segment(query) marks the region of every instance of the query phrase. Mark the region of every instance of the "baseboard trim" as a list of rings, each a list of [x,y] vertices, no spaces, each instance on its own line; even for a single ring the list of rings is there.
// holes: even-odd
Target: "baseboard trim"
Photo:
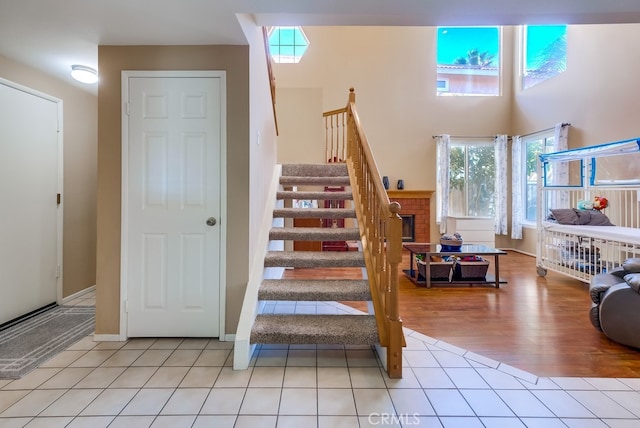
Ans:
[[[511,248],[502,248],[502,250],[507,251],[511,251],[519,253],[525,255],[533,257],[536,257],[536,254],[533,254],[519,249]]]
[[[95,285],[88,287],[73,294],[62,299],[61,304],[63,305],[75,299],[80,297],[85,294],[95,291],[96,287]]]
[[[93,339],[94,341],[115,342],[126,341],[127,337],[123,337],[118,334],[94,334]]]
[[[49,304],[48,304],[37,309],[29,312],[13,319],[0,324],[0,331],[4,330],[36,316],[42,313],[54,308],[58,306],[58,304],[54,302]]]
[[[219,340],[221,341],[230,342],[236,341],[235,340],[235,334],[228,334],[221,336]]]

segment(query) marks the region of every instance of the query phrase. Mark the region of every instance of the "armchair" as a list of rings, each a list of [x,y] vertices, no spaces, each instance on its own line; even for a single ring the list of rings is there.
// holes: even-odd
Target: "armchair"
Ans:
[[[598,274],[592,277],[590,285],[590,295],[593,303],[590,312],[591,323],[613,341],[635,348],[640,348],[640,298],[640,258],[632,258],[625,261],[622,266],[613,269],[606,273]]]

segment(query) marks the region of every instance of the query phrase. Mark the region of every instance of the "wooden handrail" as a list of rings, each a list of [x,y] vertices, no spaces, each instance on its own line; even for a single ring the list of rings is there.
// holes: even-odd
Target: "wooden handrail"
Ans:
[[[275,76],[273,71],[272,58],[270,51],[269,44],[268,32],[267,27],[263,26],[262,29],[263,38],[266,57],[268,74],[272,104],[274,120],[276,135],[279,135],[277,118],[276,109],[275,102],[276,104],[276,91]]]
[[[345,158],[349,172],[353,196],[374,310],[381,346],[386,347],[387,372],[390,378],[402,378],[402,348],[405,344],[399,307],[398,267],[402,260],[402,220],[399,215],[400,205],[396,202],[390,202],[355,106],[355,93],[352,87],[349,94],[349,102],[345,108],[324,113],[327,136],[327,159]],[[338,123],[337,130],[333,125]]]

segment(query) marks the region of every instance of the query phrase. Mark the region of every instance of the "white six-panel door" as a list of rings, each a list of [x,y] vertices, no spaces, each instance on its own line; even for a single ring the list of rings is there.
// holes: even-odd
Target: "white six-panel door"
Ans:
[[[221,156],[224,77],[146,77],[128,76],[128,115],[126,160],[126,187],[123,213],[125,269],[127,336],[204,337],[220,337],[220,289]]]

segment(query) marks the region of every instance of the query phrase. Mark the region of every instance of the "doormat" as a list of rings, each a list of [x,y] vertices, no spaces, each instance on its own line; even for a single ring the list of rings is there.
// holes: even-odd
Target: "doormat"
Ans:
[[[89,334],[93,333],[95,326],[95,306],[57,306],[0,332],[0,379],[16,379],[22,377],[41,364]]]

